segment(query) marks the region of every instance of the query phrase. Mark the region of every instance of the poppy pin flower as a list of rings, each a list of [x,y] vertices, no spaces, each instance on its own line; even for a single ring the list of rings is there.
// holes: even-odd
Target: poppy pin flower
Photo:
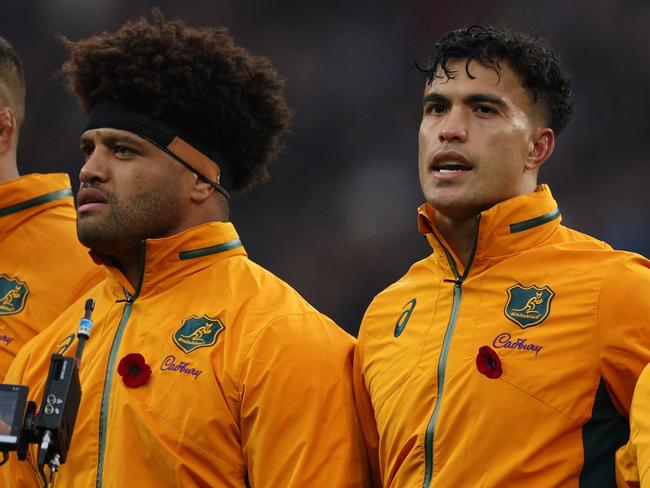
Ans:
[[[502,374],[502,366],[501,361],[496,352],[488,346],[482,346],[479,350],[479,352],[476,358],[476,364],[479,371],[491,379],[499,378]]]
[[[146,364],[145,359],[140,353],[131,353],[122,358],[118,366],[118,373],[122,378],[125,385],[130,388],[134,388],[139,387],[146,383],[149,379],[151,374],[151,370],[150,366]]]

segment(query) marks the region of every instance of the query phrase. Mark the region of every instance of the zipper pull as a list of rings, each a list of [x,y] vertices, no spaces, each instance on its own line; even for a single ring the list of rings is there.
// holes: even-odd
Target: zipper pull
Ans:
[[[126,298],[116,300],[115,303],[122,303],[124,302],[130,305],[134,302],[134,297],[125,289],[123,289],[124,293]]]
[[[463,278],[461,277],[456,277],[458,278],[451,279],[447,278],[443,279],[443,283],[444,282],[454,283],[457,286],[461,286],[463,281]]]

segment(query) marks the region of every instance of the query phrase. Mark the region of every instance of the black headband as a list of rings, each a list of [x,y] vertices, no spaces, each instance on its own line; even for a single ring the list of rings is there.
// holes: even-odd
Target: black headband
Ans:
[[[129,131],[141,137],[167,153],[182,164],[208,182],[228,199],[232,185],[230,172],[224,172],[225,161],[216,152],[190,137],[185,133],[157,120],[113,102],[107,101],[100,101],[92,109],[88,123],[85,130],[104,128],[110,128]]]

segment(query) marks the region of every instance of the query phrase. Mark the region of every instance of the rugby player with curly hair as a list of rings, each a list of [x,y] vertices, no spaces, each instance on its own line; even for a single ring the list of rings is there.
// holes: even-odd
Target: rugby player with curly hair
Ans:
[[[249,260],[233,224],[229,222],[229,195],[268,179],[268,163],[278,156],[291,117],[282,93],[283,83],[267,58],[250,55],[222,28],[193,28],[179,20],[167,21],[156,11],[153,22],[143,19],[125,24],[120,30],[66,43],[70,55],[62,70],[90,121],[80,139],[85,161],[81,169],[78,199],[78,237],[107,269],[107,279],[65,312],[59,320],[18,356],[7,381],[30,385],[32,398],[41,397],[50,354],[72,333],[86,298],[95,299],[94,326],[80,369],[82,397],[70,452],[56,479],[56,486],[231,487],[354,487],[366,484],[366,454],[354,405],[351,370],[354,339],[303,300],[291,287]],[[19,463],[14,457],[0,472],[8,486],[32,486],[38,478],[32,463]]]
[[[613,250],[608,244],[561,225],[561,212],[547,185],[538,184],[539,169],[553,153],[557,135],[565,128],[574,110],[568,69],[541,38],[507,28],[474,26],[450,32],[436,44],[437,54],[422,69],[425,77],[419,138],[419,176],[425,203],[419,210],[419,230],[432,247],[432,255],[414,265],[401,279],[375,297],[365,315],[359,335],[354,372],[359,402],[375,414],[362,419],[378,475],[386,487],[609,487],[615,484],[614,452],[627,440],[631,397],[637,377],[650,357],[650,262],[638,254]]]

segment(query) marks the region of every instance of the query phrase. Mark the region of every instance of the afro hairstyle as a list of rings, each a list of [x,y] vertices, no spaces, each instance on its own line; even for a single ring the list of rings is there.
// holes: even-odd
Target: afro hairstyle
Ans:
[[[232,176],[233,191],[243,191],[269,179],[268,163],[278,157],[283,147],[282,138],[289,126],[291,114],[283,95],[284,84],[268,58],[253,55],[236,44],[226,28],[194,28],[179,20],[168,21],[155,9],[152,23],[144,18],[127,23],[114,33],[107,32],[74,42],[63,38],[70,57],[62,66],[62,72],[84,111],[88,114],[98,101],[114,102],[190,134],[204,145],[212,148],[224,158]]]

